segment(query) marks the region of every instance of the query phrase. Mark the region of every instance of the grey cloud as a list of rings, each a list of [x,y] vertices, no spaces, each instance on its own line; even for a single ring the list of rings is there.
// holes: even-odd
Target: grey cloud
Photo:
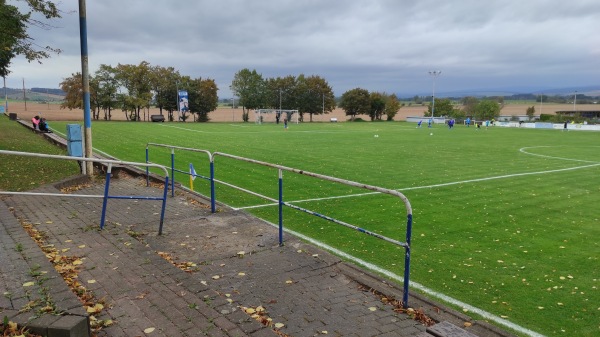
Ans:
[[[596,33],[600,7],[599,1],[577,0],[566,2],[499,0],[484,1],[474,0],[445,1],[437,0],[357,0],[301,1],[281,0],[245,1],[239,0],[203,1],[127,0],[88,1],[88,27],[91,71],[100,64],[138,63],[144,60],[157,65],[174,67],[187,76],[214,78],[221,89],[220,95],[230,95],[227,91],[234,73],[243,68],[255,69],[267,77],[306,74],[317,74],[327,79],[338,95],[354,87],[391,92],[410,93],[429,92],[432,83],[426,71],[433,69],[443,70],[439,88],[477,90],[482,87],[523,85],[540,88],[598,84],[600,44]],[[63,27],[49,32],[36,32],[34,37],[48,44],[64,49],[65,56],[77,56],[79,52],[78,17],[77,13],[64,16],[59,25]],[[35,79],[35,71],[19,60],[14,63],[21,74],[13,75]],[[60,60],[48,60],[44,64],[53,65]],[[71,74],[55,74],[58,80]],[[78,65],[71,62],[73,72],[78,71]],[[55,68],[64,70],[64,64]]]

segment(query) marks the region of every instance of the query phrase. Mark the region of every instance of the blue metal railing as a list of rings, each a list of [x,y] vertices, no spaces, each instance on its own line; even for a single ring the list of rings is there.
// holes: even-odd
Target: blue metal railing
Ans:
[[[211,152],[204,150],[175,146],[163,144],[153,143],[147,143],[145,152],[146,154],[146,163],[150,164],[149,149],[150,146],[166,148],[171,149],[171,168],[171,193],[174,197],[175,185],[175,172],[181,173],[186,175],[190,175],[190,172],[179,170],[175,168],[175,149],[186,151],[204,153],[208,155],[210,162],[210,177],[195,174],[195,176],[210,182],[211,194],[211,201],[214,201],[215,200],[214,193],[214,169]],[[149,168],[150,167],[146,166],[146,173],[147,185],[149,185]],[[216,202],[211,202],[211,208],[212,213],[216,212]]]
[[[101,213],[100,229],[104,228],[106,216],[107,205],[108,199],[126,199],[149,200],[161,200],[162,204],[160,216],[159,235],[161,235],[163,227],[169,177],[166,167],[156,164],[130,162],[114,160],[93,158],[88,158],[68,156],[54,155],[35,153],[12,151],[0,150],[0,154],[59,159],[102,163],[107,164],[107,168],[104,192],[104,195],[82,195],[72,194],[50,193],[24,192],[20,192],[0,191],[0,194],[11,195],[57,196],[64,197],[99,198],[103,198],[102,215]],[[163,194],[162,197],[136,196],[123,196],[109,195],[109,190],[113,164],[124,165],[132,165],[139,166],[154,167],[162,169],[165,173]]]
[[[148,143],[146,150],[146,154],[147,162],[149,158],[148,145],[171,148],[171,161],[172,165],[171,170],[173,176],[175,172],[179,172],[189,175],[191,173],[175,169],[174,149],[196,152],[202,152],[209,155],[210,165],[210,177],[202,177],[210,181],[211,207],[212,213],[216,212],[216,201],[215,182],[273,202],[278,205],[278,216],[279,244],[283,246],[283,207],[286,206],[291,208],[349,228],[399,246],[403,247],[405,251],[403,306],[408,308],[410,265],[410,246],[412,231],[412,209],[409,200],[401,192],[324,175],[256,160],[219,152],[210,153],[209,151],[161,144]],[[292,204],[283,200],[283,194],[284,189],[283,180],[283,171],[286,171],[315,178],[373,191],[384,194],[392,195],[401,199],[405,206],[407,215],[406,230],[406,242],[398,241],[323,214],[318,213]],[[278,170],[278,189],[279,193],[278,200],[215,178],[215,158],[218,156],[233,159],[276,169]]]

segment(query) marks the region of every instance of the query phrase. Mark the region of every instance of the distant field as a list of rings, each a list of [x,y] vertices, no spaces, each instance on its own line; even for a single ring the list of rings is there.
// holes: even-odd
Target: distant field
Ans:
[[[550,336],[594,336],[600,334],[600,267],[600,133],[550,130],[493,128],[478,130],[461,126],[452,130],[442,127],[417,129],[413,123],[327,123],[291,125],[288,131],[276,124],[210,123],[148,123],[104,122],[93,124],[93,146],[124,160],[144,161],[146,143],[151,142],[224,152],[401,191],[410,199],[414,212],[412,251],[412,280],[431,289],[492,313],[528,329]],[[403,205],[394,198],[377,194],[359,195],[362,191],[284,172],[285,200],[397,239],[404,242],[405,214]],[[403,271],[402,250],[316,218],[286,208],[285,226],[400,275]],[[275,198],[277,194],[277,172],[218,157],[215,164],[218,178]],[[218,201],[249,211],[274,223],[277,218],[277,208],[266,201],[218,185]],[[209,175],[207,155],[176,151],[177,168],[186,172],[191,162],[199,174]],[[149,160],[168,165],[170,151],[151,147]],[[195,187],[207,194],[207,183],[196,178]],[[176,173],[176,180],[187,186],[188,176]],[[66,122],[52,122],[54,128],[64,131]]]
[[[48,119],[48,121],[63,121],[76,120],[83,121],[83,111],[78,109],[72,110],[64,109],[60,109],[60,105],[55,103],[45,104],[28,102],[26,111],[24,102],[9,102],[9,112],[17,113],[18,117],[24,119],[30,119],[36,115],[40,115]],[[573,104],[541,104],[533,102],[522,102],[518,104],[509,103],[505,105],[501,111],[501,115],[525,115],[528,107],[534,106],[536,116],[541,113],[548,114],[553,114],[557,111],[568,110],[572,110]],[[228,107],[220,107],[215,111],[208,114],[212,122],[242,122],[242,108],[232,109]],[[427,104],[423,105],[414,104],[409,106],[407,105],[401,108],[395,118],[396,121],[405,121],[406,117],[417,116],[423,116],[427,109]],[[348,119],[343,110],[338,108],[331,113],[323,115],[316,115],[312,117],[315,122],[327,122],[333,117],[337,118],[340,122]],[[577,104],[577,110],[600,110],[600,105],[596,104]],[[125,114],[120,110],[116,110],[112,112],[112,120],[126,120]],[[150,115],[160,113],[159,109],[151,108],[149,112],[146,110],[146,120],[148,120]],[[365,120],[369,120],[369,117],[365,115],[359,115],[359,117]],[[274,121],[274,116],[266,116],[267,120]],[[252,123],[255,119],[253,111],[250,115]],[[101,119],[103,119],[104,114],[100,113]],[[144,119],[144,113],[141,113],[142,119]],[[307,122],[310,116],[305,116]],[[166,116],[167,112],[163,112]]]

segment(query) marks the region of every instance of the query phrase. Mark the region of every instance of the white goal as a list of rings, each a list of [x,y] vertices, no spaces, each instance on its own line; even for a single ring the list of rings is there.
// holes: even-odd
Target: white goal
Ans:
[[[299,122],[299,114],[298,110],[271,109],[255,109],[255,124],[261,124],[264,122],[275,122],[279,119],[279,123],[284,123],[284,119],[288,119],[288,122],[298,124]]]

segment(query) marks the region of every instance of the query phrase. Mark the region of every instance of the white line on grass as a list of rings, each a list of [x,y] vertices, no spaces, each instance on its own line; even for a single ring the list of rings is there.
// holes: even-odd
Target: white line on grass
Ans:
[[[160,126],[165,127],[177,129],[186,131],[202,133],[213,133],[215,132],[210,132],[199,130],[195,130],[179,127],[175,126],[167,125],[160,124]]]
[[[544,155],[528,152],[527,149],[541,148],[556,147],[558,146],[536,146],[534,147],[525,147],[518,150],[521,152],[530,155],[535,156],[553,159],[557,159],[561,160],[572,161],[590,163],[599,163],[596,161],[591,161],[575,159],[559,157]],[[590,146],[593,147],[598,147],[596,146]]]
[[[333,133],[333,134],[354,132],[359,133],[370,133],[380,131],[378,130],[322,130],[324,131],[316,130],[290,130],[291,132],[296,133]],[[190,129],[186,128],[163,124],[159,124],[159,126],[177,129],[191,132],[208,133],[221,133],[219,134],[228,133],[241,133],[238,131],[207,131]],[[261,131],[261,133],[278,133],[281,131]],[[248,127],[250,126],[242,126],[230,124],[229,125],[236,127]],[[250,131],[244,133],[257,133],[257,131]],[[412,129],[408,129],[406,130],[415,131]]]
[[[410,187],[397,189],[397,191],[403,192],[413,190],[433,188],[450,186],[454,185],[485,181],[523,176],[544,174],[568,171],[587,168],[591,167],[600,166],[600,163],[592,162],[593,164],[568,168],[552,170],[532,172],[520,173],[475,179],[430,185]],[[298,203],[318,201],[365,196],[369,195],[380,194],[380,192],[369,192],[365,193],[362,193],[328,197],[288,201],[290,203]],[[278,204],[268,203],[270,204],[265,204],[242,207],[235,209],[248,209],[272,206]]]
[[[544,337],[544,335],[520,326],[498,316],[458,300],[428,288],[421,284],[410,280],[410,287],[423,292],[430,296],[435,297],[444,301],[472,312],[482,317],[519,332],[534,337]],[[284,231],[302,239],[314,245],[331,252],[336,255],[352,261],[364,267],[377,273],[382,274],[398,282],[404,282],[403,276],[398,275],[388,270],[382,268],[346,253],[319,241],[313,239],[300,233],[285,228]],[[265,221],[272,226],[278,228],[278,225]]]

